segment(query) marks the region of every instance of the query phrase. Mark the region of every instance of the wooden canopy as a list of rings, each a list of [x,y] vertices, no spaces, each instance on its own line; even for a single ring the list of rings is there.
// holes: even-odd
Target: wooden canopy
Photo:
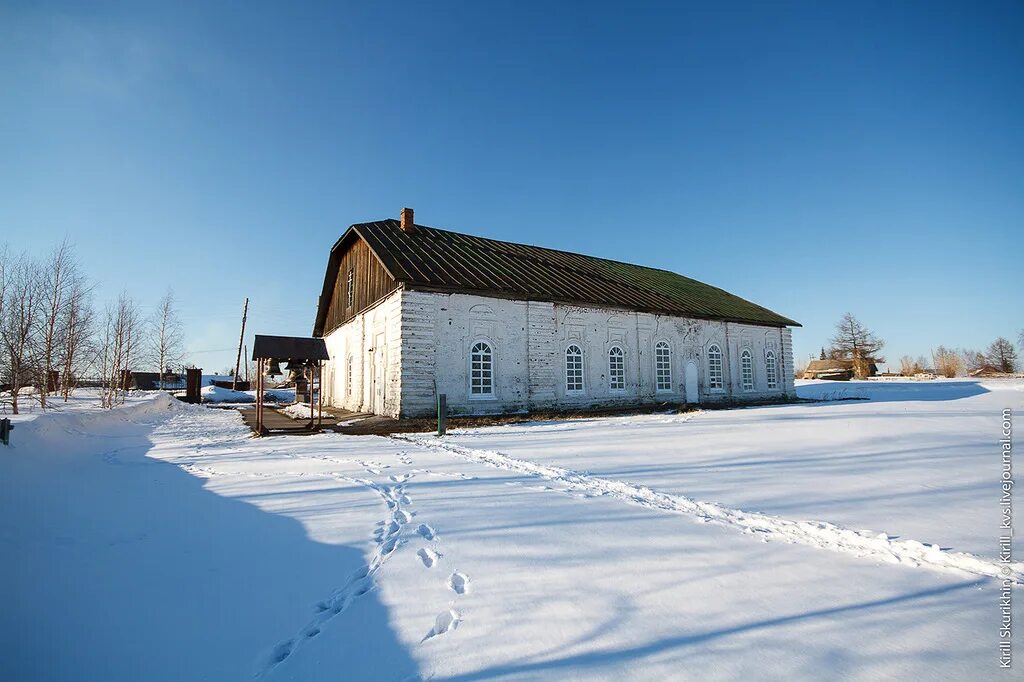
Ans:
[[[255,361],[265,359],[306,361],[317,361],[330,360],[324,339],[320,338],[256,335],[251,359]]]
[[[303,374],[308,377],[310,392],[310,420],[307,427],[310,431],[318,430],[322,424],[322,408],[323,398],[322,389],[323,361],[329,360],[325,341],[321,338],[256,335],[251,359],[257,362],[256,383],[256,432],[258,436],[269,435],[271,431],[264,425],[264,415],[265,375],[272,361],[284,361],[301,363]],[[314,380],[318,387],[315,393],[315,400],[313,390]]]

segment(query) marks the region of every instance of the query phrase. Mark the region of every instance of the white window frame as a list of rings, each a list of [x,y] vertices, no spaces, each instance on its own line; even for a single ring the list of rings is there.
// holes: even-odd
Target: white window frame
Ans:
[[[673,389],[672,380],[672,353],[671,346],[666,340],[660,340],[655,343],[654,354],[655,387],[657,393],[671,393]],[[658,352],[664,348],[664,367],[659,367],[662,363],[662,355]],[[664,376],[658,373],[661,369],[665,370]],[[663,385],[662,376],[666,377],[666,381]]]
[[[567,346],[563,354],[564,359],[565,391],[567,395],[581,395],[585,393],[586,386],[585,377],[585,366],[584,353],[582,347],[578,344],[573,343]],[[575,380],[570,387],[570,356],[578,358],[579,367],[578,368],[579,376],[578,386],[577,388]],[[569,352],[575,349],[574,353]]]
[[[709,345],[707,352],[708,365],[708,390],[720,391],[724,390],[724,372],[723,355],[721,347],[717,343]]]
[[[471,344],[468,356],[469,364],[467,392],[470,400],[495,400],[495,359],[494,344],[486,339],[477,339]],[[481,351],[480,368],[475,367],[478,361],[475,357],[478,346],[485,346],[487,358],[487,367],[483,367],[484,359]],[[481,374],[481,381],[480,388],[487,391],[474,392],[474,374],[478,370]],[[485,372],[488,373],[486,385],[483,381]]]
[[[615,345],[608,349],[608,361],[609,393],[620,394],[625,392],[625,355],[624,350],[621,346]],[[618,367],[613,367],[613,357],[618,358]]]
[[[346,289],[347,287],[346,299],[347,303],[346,307],[352,307],[354,303],[354,269],[349,267],[347,278]]]
[[[776,390],[778,387],[777,360],[774,351],[768,350],[765,355],[765,360],[767,384],[767,388],[770,390]]]
[[[749,392],[753,391],[755,386],[754,372],[753,353],[747,348],[743,348],[740,353],[741,385],[741,389],[745,392]]]

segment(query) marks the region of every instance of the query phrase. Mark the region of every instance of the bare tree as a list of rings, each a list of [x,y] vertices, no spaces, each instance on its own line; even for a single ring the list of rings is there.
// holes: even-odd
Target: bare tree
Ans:
[[[985,354],[986,361],[1004,373],[1011,373],[1016,371],[1017,353],[1013,346],[1008,340],[1003,337],[999,337],[989,346]]]
[[[0,317],[0,350],[3,372],[10,387],[10,401],[13,414],[19,414],[19,395],[23,388],[31,386],[38,373],[36,336],[40,322],[40,303],[42,296],[42,283],[36,265],[24,254],[13,259],[5,258],[2,277],[3,307]]]
[[[175,307],[173,292],[169,289],[159,303],[150,321],[151,331],[151,349],[152,359],[157,366],[159,374],[159,386],[163,390],[165,373],[170,365],[181,363],[183,356],[183,339],[182,326]]]
[[[912,376],[918,373],[919,369],[915,360],[910,355],[905,355],[900,358],[900,367],[901,365],[900,374],[903,376]]]
[[[969,373],[981,368],[986,364],[986,360],[984,354],[972,349],[962,349],[960,353],[963,363],[965,371]]]
[[[962,356],[959,352],[954,349],[949,349],[940,345],[932,352],[932,356],[935,369],[939,374],[945,377],[950,378],[962,375],[964,371],[964,364]]]
[[[41,310],[40,351],[42,363],[42,378],[40,394],[40,405],[45,409],[49,392],[57,390],[56,382],[50,380],[56,372],[58,350],[62,344],[60,339],[66,319],[68,302],[77,274],[77,266],[72,247],[66,239],[55,247],[40,273],[41,283]]]
[[[11,273],[10,256],[8,246],[5,244],[0,247],[0,327],[3,326],[6,299],[7,283]],[[8,360],[2,334],[0,331],[0,405],[6,405],[9,401],[7,390],[7,380],[9,375]]]
[[[103,376],[101,394],[101,405],[107,409],[123,403],[127,387],[127,374],[130,370],[139,339],[140,317],[135,303],[126,293],[122,293],[116,305],[107,307],[99,344],[99,362]]]
[[[864,378],[869,375],[868,366],[872,363],[883,362],[881,358],[875,357],[884,345],[883,341],[861,323],[850,313],[845,313],[836,326],[835,334],[831,340],[833,357],[852,360],[854,364],[854,370],[857,378]]]
[[[74,282],[69,293],[65,320],[60,358],[61,375],[60,382],[63,400],[67,402],[77,382],[77,377],[81,376],[94,364],[95,356],[91,341],[94,323],[94,312],[91,305],[90,296],[91,290],[80,276]]]

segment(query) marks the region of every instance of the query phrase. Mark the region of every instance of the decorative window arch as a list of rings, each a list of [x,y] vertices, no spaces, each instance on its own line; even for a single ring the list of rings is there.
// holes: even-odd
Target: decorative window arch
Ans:
[[[622,348],[618,346],[612,346],[608,351],[609,391],[620,392],[625,390],[625,375],[624,352]]]
[[[766,376],[768,389],[773,390],[777,388],[777,370],[776,357],[774,351],[770,350],[766,352],[765,360]]]
[[[743,349],[741,352],[741,380],[742,390],[747,391],[752,391],[754,387],[753,362],[752,355],[749,349]]]
[[[666,341],[658,341],[655,346],[655,368],[656,390],[659,392],[667,392],[672,390],[671,348]]]
[[[489,398],[494,396],[493,350],[490,343],[480,340],[473,344],[470,354],[470,398]]]
[[[724,386],[722,356],[721,348],[716,343],[709,347],[707,352],[708,362],[708,385],[710,389],[722,389]]]
[[[579,345],[573,344],[567,347],[565,351],[565,367],[566,393],[582,393],[584,389],[583,354],[582,350]]]

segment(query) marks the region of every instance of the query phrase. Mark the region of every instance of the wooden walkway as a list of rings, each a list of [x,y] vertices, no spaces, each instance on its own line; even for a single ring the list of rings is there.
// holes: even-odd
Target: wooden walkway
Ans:
[[[321,431],[314,422],[311,428],[309,418],[295,419],[277,409],[265,404],[263,416],[264,427],[270,431],[269,435],[310,435]],[[256,433],[256,407],[248,407],[239,410],[245,424]],[[323,430],[333,428],[336,422],[325,413],[323,421]]]
[[[265,403],[263,417],[265,429],[269,430],[267,436],[288,435],[309,435],[323,431],[332,431],[353,435],[363,435],[370,434],[385,435],[398,430],[399,420],[370,414],[350,412],[342,409],[324,407],[321,429],[314,423],[311,428],[309,417],[295,418]],[[242,408],[238,410],[247,426],[256,433],[256,410],[254,406]]]

